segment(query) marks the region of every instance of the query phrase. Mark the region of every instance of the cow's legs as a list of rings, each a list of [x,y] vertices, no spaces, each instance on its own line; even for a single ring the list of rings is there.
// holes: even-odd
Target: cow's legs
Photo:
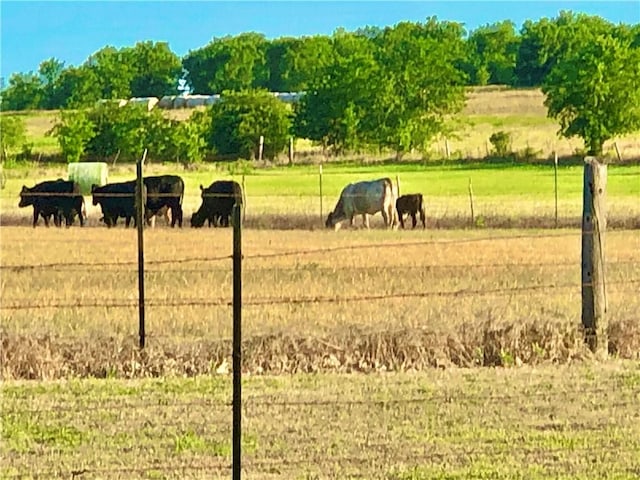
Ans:
[[[416,214],[415,212],[411,212],[412,224],[412,229],[415,229],[417,222]]]
[[[426,216],[424,208],[423,207],[420,211],[420,217],[424,230],[426,227]]]
[[[40,215],[39,209],[34,206],[33,226],[35,228],[37,224],[39,215]],[[49,220],[45,217],[44,216],[45,221],[45,225],[48,227],[49,226],[48,221]]]

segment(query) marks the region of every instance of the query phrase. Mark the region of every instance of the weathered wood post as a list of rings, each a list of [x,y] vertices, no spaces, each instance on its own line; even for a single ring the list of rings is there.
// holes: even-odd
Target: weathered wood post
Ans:
[[[585,157],[583,184],[582,246],[581,276],[582,280],[582,324],[584,328],[585,341],[591,350],[605,356],[608,352],[607,325],[606,316],[607,305],[605,273],[606,194],[607,166],[599,163],[595,157]]]
[[[323,216],[323,167],[321,163],[319,166],[319,186],[320,208],[320,213],[321,225],[322,225],[324,221]]]
[[[241,184],[242,192],[242,219],[243,223],[245,222],[246,218],[246,189],[245,180],[245,176],[243,173],[242,178],[242,186]]]
[[[449,142],[447,138],[445,138],[445,148],[446,158],[449,159],[450,159],[450,147]]]
[[[475,226],[474,206],[473,197],[472,181],[470,176],[468,186],[468,189],[470,202],[471,220],[471,226]]]
[[[142,158],[136,164],[136,180],[135,197],[136,219],[138,246],[138,280],[139,302],[138,308],[139,310],[139,345],[140,349],[144,349],[146,340],[145,325],[145,299],[144,276],[144,244],[143,237],[144,225],[145,193],[142,167],[147,155],[147,149],[145,149]]]
[[[290,137],[289,142],[288,157],[289,161],[289,165],[293,165],[294,161],[294,141],[293,137]]]
[[[619,148],[616,141],[615,143],[614,141],[614,146],[616,153],[618,161],[621,162],[622,160]]]
[[[554,152],[554,181],[555,203],[555,228],[558,228],[558,156],[557,152]]]
[[[264,142],[264,136],[262,135],[260,135],[259,140],[258,159],[260,161],[261,161],[263,156]]]
[[[241,217],[241,207],[236,203],[233,208],[232,214],[233,222],[233,344],[232,353],[233,385],[232,444],[232,480],[241,480],[241,432],[242,410],[242,336],[241,329],[242,323],[241,319],[242,309],[242,247],[241,234],[242,230]]]

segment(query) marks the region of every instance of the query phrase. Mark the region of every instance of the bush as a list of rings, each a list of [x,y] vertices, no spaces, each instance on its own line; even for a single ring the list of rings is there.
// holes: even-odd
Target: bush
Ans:
[[[95,136],[94,125],[87,117],[86,113],[81,111],[61,111],[61,121],[55,125],[51,131],[46,134],[57,137],[63,155],[66,159],[68,163],[79,162],[85,151],[88,142]]]
[[[22,145],[26,140],[26,129],[23,121],[20,117],[3,115],[0,118],[0,151],[3,157],[12,150]]]
[[[264,158],[274,160],[279,153],[283,152],[287,144],[291,126],[290,108],[265,90],[247,90],[237,92],[224,92],[221,101],[213,105],[209,111],[211,120],[206,135],[209,147],[219,155],[228,156],[234,156],[246,159],[258,159],[259,140],[260,136],[264,136],[263,154]]]
[[[508,156],[511,152],[511,146],[512,140],[510,132],[501,131],[493,133],[489,139],[493,147],[495,155],[499,157],[504,157]]]

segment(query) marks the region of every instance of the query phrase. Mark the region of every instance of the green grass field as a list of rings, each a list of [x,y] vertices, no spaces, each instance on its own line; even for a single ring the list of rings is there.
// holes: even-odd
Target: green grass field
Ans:
[[[333,209],[343,187],[350,182],[387,176],[400,183],[400,194],[422,192],[426,199],[429,228],[465,228],[470,226],[506,228],[553,227],[555,222],[554,169],[548,165],[500,165],[479,166],[402,164],[361,166],[332,164],[323,167],[321,204],[319,166],[300,166],[253,170],[244,175],[231,175],[227,166],[211,165],[198,171],[187,171],[182,166],[150,164],[144,174],[172,173],[180,175],[185,181],[184,211],[187,224],[191,215],[201,204],[199,185],[209,186],[214,180],[231,178],[244,183],[246,198],[246,223],[252,228],[322,228],[328,212]],[[607,208],[611,228],[637,228],[640,221],[640,166],[609,165],[608,169]],[[9,170],[7,184],[0,197],[0,208],[4,224],[29,225],[32,208],[18,209],[19,191],[23,185],[31,186],[40,181],[66,176],[66,168],[42,166],[31,170],[17,169]],[[558,171],[558,217],[560,226],[578,226],[582,208],[583,166],[561,166]],[[135,179],[135,168],[129,164],[110,169],[109,181],[121,181]],[[91,205],[91,198],[86,197],[90,225],[97,225],[100,209]],[[474,219],[472,224],[469,191],[470,181],[473,193]],[[379,214],[371,220],[377,228],[381,225],[381,218]]]

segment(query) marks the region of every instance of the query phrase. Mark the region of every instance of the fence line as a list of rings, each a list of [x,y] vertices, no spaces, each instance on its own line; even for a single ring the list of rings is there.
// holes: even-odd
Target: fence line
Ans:
[[[391,242],[367,244],[347,245],[325,248],[301,250],[263,254],[243,255],[243,261],[247,260],[330,253],[341,251],[347,251],[380,248],[394,248],[418,246],[429,246],[452,245],[489,241],[517,239],[536,239],[570,237],[575,237],[576,233],[555,233],[532,235],[508,235],[446,240],[427,240],[407,242]],[[0,265],[0,270],[22,269],[49,268],[60,266],[78,266],[95,267],[137,265],[137,261],[127,261],[125,262],[58,262],[46,264],[26,265]],[[190,257],[179,259],[146,260],[144,265],[154,265],[178,263],[197,261],[213,261],[232,260],[232,254],[215,257]]]
[[[573,289],[578,289],[581,285],[571,284],[560,285],[552,284],[545,284],[510,288],[482,289],[466,289],[447,291],[415,292],[402,292],[387,294],[342,297],[336,296],[284,297],[250,297],[243,301],[243,306],[262,306],[267,305],[290,304],[328,303],[343,303],[392,299],[421,298],[450,296],[455,297],[478,295],[511,295],[518,292],[528,292],[544,290]],[[133,299],[129,302],[120,302],[116,301],[100,303],[74,303],[26,304],[0,305],[0,310],[14,310],[60,308],[130,308],[138,306],[137,301]],[[216,299],[200,299],[170,300],[146,299],[146,305],[152,307],[210,306],[221,306],[228,307],[232,306],[232,300],[227,298],[220,298]],[[635,284],[640,283],[640,279],[619,281],[610,281],[609,284]]]
[[[318,272],[367,271],[400,271],[450,269],[483,269],[525,267],[566,267],[579,268],[575,261],[569,262],[532,262],[490,263],[466,264],[462,263],[456,264],[394,265],[384,266],[380,265],[372,266],[340,266],[336,267],[322,266],[315,266],[308,268],[297,266],[278,266],[245,268],[243,272]],[[198,268],[172,268],[169,273],[199,273],[228,272],[230,268],[213,266]],[[111,268],[107,270],[96,271],[95,274],[111,273],[137,273],[137,269],[123,268]],[[76,264],[59,264],[59,266],[72,265],[72,268],[55,268],[56,272],[72,272],[93,273],[85,268],[75,268]],[[640,265],[640,260],[607,261],[607,267],[618,265]],[[16,271],[37,269],[35,265],[10,266],[4,266],[5,269]],[[145,269],[145,273],[168,273],[162,269]],[[123,264],[118,264],[112,266],[130,266]]]
[[[444,296],[495,295],[510,295],[517,292],[559,289],[576,289],[581,286],[574,284],[559,285],[555,284],[546,284],[507,288],[481,289],[467,289],[444,291],[418,292],[401,292],[386,294],[342,297],[338,296],[280,297],[249,297],[242,304],[246,306],[255,306],[285,304],[327,303],[342,303],[391,299],[422,298]],[[137,306],[137,301],[133,298],[130,302],[112,301],[85,303],[66,303],[62,302],[45,304],[0,304],[0,310],[12,310],[58,308],[128,308]],[[231,306],[231,299],[225,298],[215,299],[188,299],[178,300],[156,299],[146,299],[147,306],[164,307],[195,306]],[[633,284],[640,283],[640,278],[621,281],[612,281],[608,284]]]

